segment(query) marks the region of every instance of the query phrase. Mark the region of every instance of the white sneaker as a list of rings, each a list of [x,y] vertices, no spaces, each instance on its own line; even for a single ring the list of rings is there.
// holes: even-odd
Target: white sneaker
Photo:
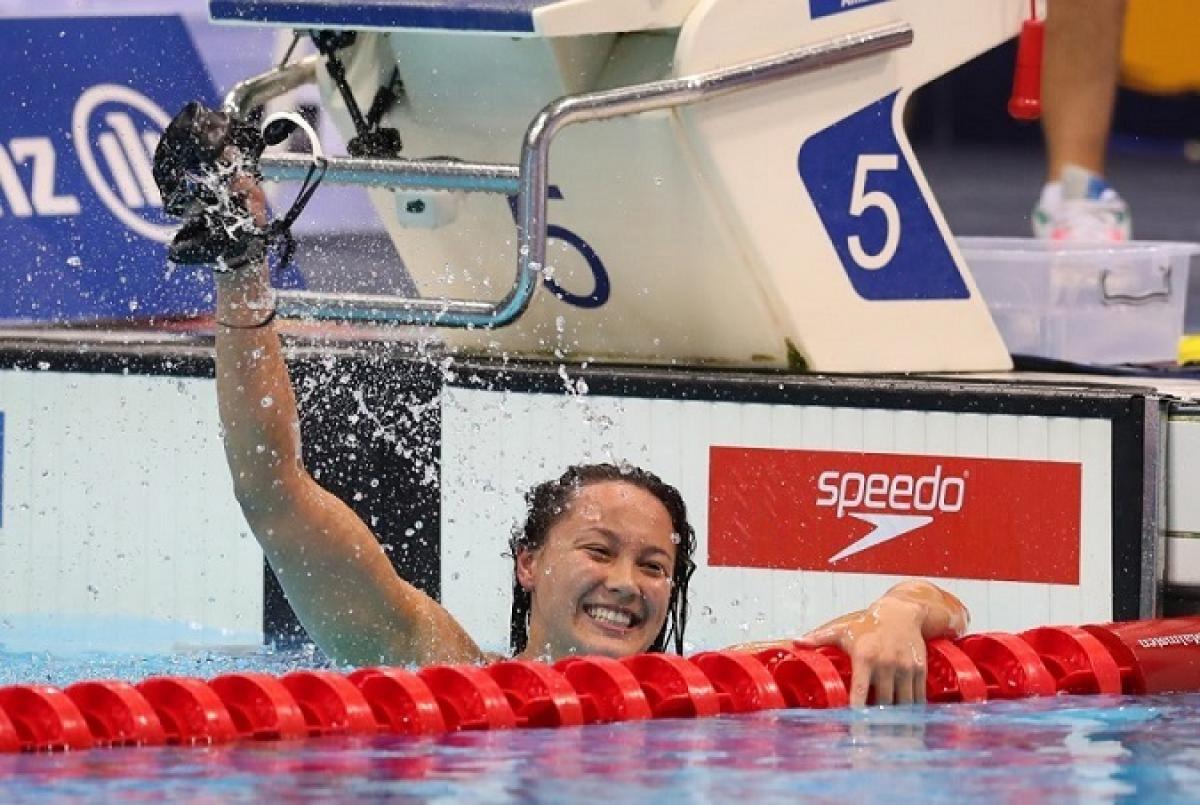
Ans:
[[[1046,184],[1031,216],[1033,232],[1036,238],[1058,241],[1097,242],[1123,242],[1131,239],[1131,217],[1129,206],[1111,186],[1100,176],[1078,166],[1068,166],[1063,169],[1061,181]]]

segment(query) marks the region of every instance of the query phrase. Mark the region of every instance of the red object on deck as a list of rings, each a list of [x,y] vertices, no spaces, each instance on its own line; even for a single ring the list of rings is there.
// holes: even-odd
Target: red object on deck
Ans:
[[[642,687],[654,718],[691,718],[718,715],[721,711],[717,691],[704,673],[689,661],[677,655],[663,654],[642,654],[624,658],[619,661],[631,670]]]
[[[445,732],[447,728],[438,703],[428,685],[414,673],[399,668],[378,667],[355,670],[347,678],[361,690],[372,711],[381,732],[392,734],[427,735]]]
[[[987,686],[989,699],[1007,699],[1054,695],[1057,691],[1056,681],[1032,647],[1016,636],[1008,633],[992,632],[964,637],[956,643],[978,668]]]
[[[577,691],[583,709],[584,723],[589,724],[649,719],[653,716],[649,703],[640,683],[631,670],[619,661],[604,657],[569,657],[555,663],[554,668],[562,673]]]
[[[988,697],[988,687],[980,671],[968,655],[952,642],[945,639],[937,639],[927,643],[927,669],[926,700],[932,703],[965,703],[986,701]]]
[[[1013,90],[1008,103],[1009,114],[1015,119],[1023,121],[1035,121],[1041,117],[1041,99],[1042,69],[1044,46],[1044,24],[1042,20],[1032,18],[1024,21],[1018,40],[1018,49],[1014,74]]]
[[[208,684],[217,694],[227,709],[241,737],[256,740],[293,740],[308,737],[309,731],[300,708],[294,697],[279,680],[265,673],[246,672],[226,674],[212,679]]]
[[[1121,672],[1114,657],[1095,636],[1080,627],[1042,627],[1022,632],[1019,636],[1034,649],[1053,676],[1059,692],[1073,694],[1120,694],[1122,690]]]
[[[216,692],[204,680],[188,677],[157,677],[146,680],[135,686],[154,709],[163,727],[169,744],[200,745],[226,743],[238,737],[238,731],[227,709]]]
[[[417,675],[429,686],[440,708],[448,730],[478,730],[512,728],[517,726],[516,717],[504,693],[497,683],[481,668],[473,666],[457,666],[435,665],[420,670]]]
[[[101,680],[79,682],[66,688],[64,692],[78,707],[98,746],[148,746],[161,745],[166,742],[166,734],[159,719],[152,706],[138,690],[124,681]]]
[[[772,673],[788,707],[812,709],[826,709],[844,707],[849,704],[849,696],[841,674],[831,659],[812,649],[796,647],[787,649],[773,648],[760,651],[756,655]]]
[[[764,664],[750,653],[732,651],[703,652],[690,658],[691,662],[702,671],[716,689],[721,712],[736,713],[753,712],[766,709],[782,709],[785,705],[785,700],[774,677]]]
[[[310,736],[374,734],[378,732],[378,725],[371,707],[357,686],[344,676],[327,670],[306,670],[292,672],[281,678],[282,684],[294,697],[301,710]]]
[[[566,677],[552,666],[532,661],[511,660],[498,662],[484,669],[498,684],[506,696],[515,714],[519,727],[535,727],[577,726],[584,724],[584,714],[579,695]]]
[[[1123,692],[1130,694],[1149,694],[1200,691],[1200,616],[1084,626],[1083,628],[1098,639],[1115,659],[1121,674]]]
[[[20,750],[37,752],[89,749],[94,745],[94,740],[83,715],[77,706],[62,690],[46,685],[13,685],[0,688],[0,708],[7,716],[18,736]]]

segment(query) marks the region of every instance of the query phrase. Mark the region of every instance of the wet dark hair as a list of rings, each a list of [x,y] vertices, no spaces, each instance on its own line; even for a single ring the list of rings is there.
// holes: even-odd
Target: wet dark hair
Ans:
[[[676,653],[683,654],[683,639],[687,615],[687,587],[695,566],[692,558],[696,545],[695,533],[687,518],[686,506],[679,491],[649,471],[631,465],[603,463],[571,466],[559,478],[536,485],[526,495],[528,512],[524,525],[512,535],[509,545],[514,564],[513,597],[510,638],[513,655],[525,651],[528,641],[528,623],[533,595],[520,585],[516,572],[516,562],[521,550],[535,551],[543,546],[550,530],[566,512],[574,495],[585,486],[610,481],[630,483],[654,495],[666,509],[678,540],[672,574],[672,585],[665,624],[648,650],[662,653],[671,642]]]

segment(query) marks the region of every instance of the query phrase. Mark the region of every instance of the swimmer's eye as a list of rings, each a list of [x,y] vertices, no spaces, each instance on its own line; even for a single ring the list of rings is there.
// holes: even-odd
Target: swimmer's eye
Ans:
[[[668,575],[666,567],[664,565],[657,563],[651,562],[642,564],[644,569],[645,569],[657,576],[664,577]]]

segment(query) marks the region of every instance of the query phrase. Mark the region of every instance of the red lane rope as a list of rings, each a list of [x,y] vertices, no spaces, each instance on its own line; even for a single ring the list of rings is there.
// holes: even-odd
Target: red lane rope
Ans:
[[[430,735],[448,731],[571,726],[653,718],[692,718],[784,708],[838,708],[849,703],[850,658],[837,648],[784,644],[754,653],[727,651],[705,652],[687,659],[671,654],[643,654],[619,660],[596,657],[570,657],[555,664],[510,660],[484,667],[436,665],[413,672],[397,668],[363,668],[346,675],[326,670],[295,671],[279,678],[259,672],[231,673],[206,681],[188,677],[155,677],[135,685],[113,680],[82,681],[62,690],[42,684],[0,686],[0,752],[81,750],[95,747],[215,744],[238,740],[277,741],[332,735]],[[993,632],[928,643],[927,700],[934,703],[971,702],[1063,694],[1133,694],[1200,691],[1200,617],[1072,627],[1043,627],[1016,634]]]

